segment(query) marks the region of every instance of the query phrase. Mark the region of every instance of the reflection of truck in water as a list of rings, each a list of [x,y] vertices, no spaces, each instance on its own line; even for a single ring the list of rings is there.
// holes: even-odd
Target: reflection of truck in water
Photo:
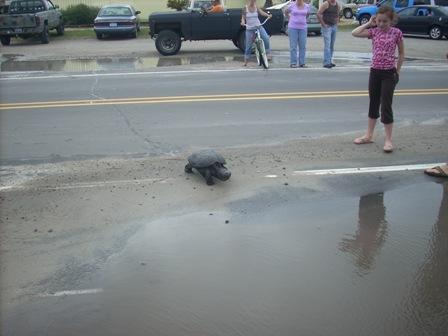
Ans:
[[[49,43],[49,30],[56,29],[58,35],[63,35],[64,31],[64,26],[62,14],[54,4],[49,0],[13,0],[11,1],[2,1],[2,14],[0,14],[0,37],[2,45],[9,45],[12,37],[28,38],[32,36],[38,36],[42,43]]]

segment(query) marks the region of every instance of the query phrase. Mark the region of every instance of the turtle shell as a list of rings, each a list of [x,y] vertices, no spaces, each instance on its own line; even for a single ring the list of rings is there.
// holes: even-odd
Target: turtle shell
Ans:
[[[227,163],[226,162],[223,156],[213,150],[203,150],[201,151],[195,152],[188,157],[188,161],[191,165],[192,167],[199,168],[204,168],[212,165],[217,162],[223,164]]]

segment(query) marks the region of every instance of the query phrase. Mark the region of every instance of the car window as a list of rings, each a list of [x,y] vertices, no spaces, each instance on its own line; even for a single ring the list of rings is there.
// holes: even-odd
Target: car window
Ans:
[[[100,10],[99,16],[131,16],[132,14],[131,10],[127,7],[107,7]]]
[[[54,7],[52,3],[48,1],[46,1],[48,9],[54,9]]]
[[[413,7],[409,8],[406,8],[402,10],[398,13],[399,17],[404,17],[413,16],[415,12],[415,8],[411,8]]]
[[[448,16],[448,7],[439,7],[436,9],[442,13],[442,14],[446,16],[447,14]]]
[[[396,7],[399,8],[403,8],[408,7],[409,1],[410,0],[397,0],[396,3]]]
[[[431,3],[431,1],[429,0],[414,0],[414,5],[430,5]]]
[[[448,0],[435,0],[435,5],[440,6],[448,6]]]
[[[21,1],[15,1],[11,3],[9,9],[9,13],[13,14],[30,13],[35,13],[40,12],[45,10],[45,7],[43,2],[38,0],[23,0]]]
[[[381,1],[381,6],[388,6],[393,8],[393,0],[386,0],[382,2]]]

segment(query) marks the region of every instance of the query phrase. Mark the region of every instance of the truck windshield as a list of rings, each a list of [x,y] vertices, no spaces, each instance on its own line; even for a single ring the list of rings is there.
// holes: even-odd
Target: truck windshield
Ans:
[[[9,7],[9,13],[12,14],[35,13],[40,12],[45,10],[45,7],[42,1],[38,0],[22,0],[18,1],[12,1]]]

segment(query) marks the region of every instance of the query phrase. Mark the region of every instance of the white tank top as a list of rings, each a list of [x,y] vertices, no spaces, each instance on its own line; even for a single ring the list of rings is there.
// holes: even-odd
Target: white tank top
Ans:
[[[256,27],[261,25],[261,23],[258,16],[258,10],[257,10],[253,12],[249,11],[248,6],[246,6],[246,15],[245,13],[246,19],[246,29],[251,30],[257,29],[256,28]]]

